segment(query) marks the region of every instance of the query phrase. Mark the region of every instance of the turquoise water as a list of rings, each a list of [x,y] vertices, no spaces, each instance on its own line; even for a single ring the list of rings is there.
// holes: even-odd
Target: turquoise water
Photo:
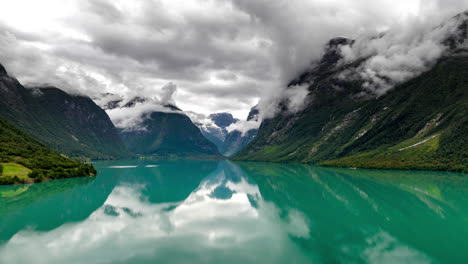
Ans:
[[[468,263],[468,175],[449,173],[332,169],[303,165],[260,163],[235,163],[227,161],[116,161],[95,163],[99,177],[61,180],[26,186],[0,186],[0,263],[261,263]]]

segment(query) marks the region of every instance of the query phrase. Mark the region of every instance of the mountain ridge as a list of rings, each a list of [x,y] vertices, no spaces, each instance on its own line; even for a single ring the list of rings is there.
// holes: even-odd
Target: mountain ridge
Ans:
[[[19,128],[30,134],[50,147],[64,154],[75,157],[98,159],[104,159],[125,157],[127,154],[115,127],[105,112],[100,108],[88,97],[69,94],[55,87],[36,87],[27,89],[16,79],[8,75],[6,71],[2,65],[2,73],[0,77],[0,94],[2,98],[0,102],[0,115]]]
[[[140,114],[141,126],[137,129],[119,128],[119,135],[129,151],[135,154],[144,156],[171,157],[175,156],[180,157],[214,157],[221,156],[216,146],[205,137],[200,130],[182,110],[173,104],[168,103],[161,106],[175,112],[161,112],[154,110],[150,112]],[[151,104],[150,100],[140,97],[136,97],[119,108],[132,108],[140,104],[148,103]]]
[[[5,119],[0,118],[0,185],[9,184],[40,182],[52,179],[75,177],[83,177],[95,175],[96,171],[91,165],[82,163],[68,158],[50,149],[31,136],[17,128]],[[11,168],[9,172],[5,167]]]
[[[234,129],[229,131],[229,127],[243,121],[233,117],[231,113],[215,113],[208,116],[208,118],[214,123],[210,125],[200,123],[196,124],[200,129],[205,137],[217,146],[219,152],[225,156],[229,157],[234,155],[246,146],[255,136],[257,132],[257,129],[252,129],[244,133]],[[251,108],[247,117],[247,121],[257,120],[256,119],[258,115],[258,109],[255,107]]]
[[[296,113],[290,113],[284,108],[275,117],[263,121],[257,136],[247,147],[234,157],[235,160],[247,160],[314,163],[326,166],[390,169],[445,170],[468,172],[467,136],[468,120],[468,56],[459,50],[467,49],[463,45],[454,47],[447,44],[448,50],[431,68],[416,77],[397,85],[391,90],[377,97],[363,92],[364,81],[357,78],[339,78],[341,73],[357,69],[367,58],[362,58],[343,64],[340,54],[336,52],[343,45],[352,45],[355,41],[343,38],[338,38],[330,41],[320,62],[291,81],[290,85],[308,85],[309,94],[307,98],[314,98],[306,104],[305,109]],[[466,19],[458,22],[454,31],[447,39],[457,39],[456,43],[465,43],[467,36]],[[466,18],[466,13],[459,17]]]

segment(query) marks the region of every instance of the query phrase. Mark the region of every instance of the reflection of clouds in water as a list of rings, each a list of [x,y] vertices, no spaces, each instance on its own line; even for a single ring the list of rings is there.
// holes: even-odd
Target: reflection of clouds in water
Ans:
[[[406,246],[401,244],[394,238],[389,234],[382,231],[367,239],[367,247],[362,254],[362,258],[368,263],[390,264],[397,263],[410,263],[414,264],[425,263],[433,263],[430,258],[419,252]]]
[[[379,231],[367,232],[365,242],[359,241],[359,243],[349,244],[341,246],[341,254],[339,263],[359,263],[382,264],[408,263],[417,264],[434,263],[434,261],[428,256],[417,250],[402,243],[388,233],[382,230]]]
[[[117,263],[126,262],[133,263],[139,260],[162,260],[169,263],[188,261],[213,262],[228,259],[234,259],[238,262],[256,262],[261,258],[262,262],[275,263],[282,263],[287,255],[296,257],[296,262],[307,262],[307,258],[300,253],[300,249],[289,237],[293,236],[305,238],[309,236],[308,220],[298,211],[291,210],[285,219],[279,217],[279,211],[274,204],[262,200],[258,187],[249,183],[243,178],[239,181],[234,182],[227,179],[223,172],[212,179],[207,179],[184,201],[177,203],[166,203],[152,204],[141,195],[143,186],[123,185],[115,188],[103,205],[82,222],[66,224],[49,232],[23,231],[17,234],[5,245],[0,248],[0,263]],[[214,193],[219,188],[228,189],[231,193],[229,198],[218,199]],[[253,207],[249,198],[256,199],[257,207]]]
[[[17,234],[6,244],[0,247],[0,263],[139,263],[143,262],[156,263],[230,263],[327,263],[332,261],[350,263],[431,263],[430,258],[395,239],[389,233],[377,230],[364,232],[364,240],[359,233],[357,237],[338,229],[331,239],[337,251],[323,253],[323,241],[310,241],[320,237],[320,230],[311,229],[317,222],[306,217],[303,212],[293,209],[282,210],[273,203],[264,200],[257,185],[249,182],[247,177],[242,177],[242,171],[237,171],[238,167],[226,166],[202,181],[184,201],[153,204],[143,194],[146,189],[145,185],[125,184],[115,187],[103,205],[82,222],[63,225],[49,232],[23,231]],[[338,200],[341,207],[353,202],[338,194],[336,187],[326,182],[317,174],[311,173],[312,180],[321,186],[328,199]],[[369,195],[357,187],[352,189],[358,192],[362,199],[369,200]],[[347,236],[347,240],[340,240],[339,236]],[[352,210],[352,206],[347,206],[345,210]],[[346,181],[346,186],[353,185]],[[296,242],[310,240],[305,243]]]

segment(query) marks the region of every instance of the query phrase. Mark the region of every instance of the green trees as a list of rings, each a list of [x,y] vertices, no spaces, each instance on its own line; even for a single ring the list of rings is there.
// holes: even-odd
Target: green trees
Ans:
[[[0,164],[0,177],[3,173],[3,166],[4,165]]]
[[[83,163],[66,157],[52,150],[38,142],[37,140],[15,127],[7,121],[0,118],[0,162],[10,162],[19,164],[31,170],[26,177],[19,177],[15,175],[4,175],[0,177],[0,184],[10,184],[30,182],[41,182],[49,179],[53,179],[90,176],[95,175],[96,171],[92,165]]]

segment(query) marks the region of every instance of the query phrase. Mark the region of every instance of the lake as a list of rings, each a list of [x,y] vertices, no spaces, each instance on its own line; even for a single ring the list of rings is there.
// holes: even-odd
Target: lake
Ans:
[[[98,177],[58,180],[32,185],[0,186],[0,263],[195,263],[468,263],[468,175],[439,172],[385,171],[324,168],[299,164],[241,163],[226,161],[167,160],[163,161],[115,161],[95,162]]]

